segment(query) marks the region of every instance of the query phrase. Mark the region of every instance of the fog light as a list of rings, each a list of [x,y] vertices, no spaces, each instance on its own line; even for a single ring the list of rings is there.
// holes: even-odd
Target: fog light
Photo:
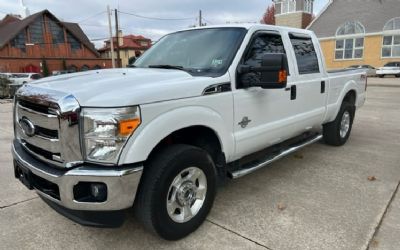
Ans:
[[[103,183],[93,182],[79,182],[79,183],[75,185],[73,189],[74,199],[79,202],[105,202],[107,199],[107,185]]]
[[[101,183],[92,183],[90,186],[90,188],[91,194],[96,201],[105,201],[107,197],[107,187],[105,184]]]

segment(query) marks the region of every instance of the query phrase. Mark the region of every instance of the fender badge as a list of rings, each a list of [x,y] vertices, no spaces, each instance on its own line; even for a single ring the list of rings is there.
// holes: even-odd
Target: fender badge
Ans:
[[[250,121],[246,115],[245,117],[243,117],[242,121],[241,121],[237,124],[239,125],[243,128],[247,127],[247,126],[251,121],[251,119]]]

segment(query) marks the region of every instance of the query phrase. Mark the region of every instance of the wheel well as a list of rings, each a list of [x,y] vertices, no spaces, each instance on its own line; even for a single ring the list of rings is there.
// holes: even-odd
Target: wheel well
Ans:
[[[154,155],[161,149],[169,145],[176,144],[186,144],[194,146],[199,147],[208,152],[216,165],[222,164],[225,165],[225,158],[219,138],[213,129],[203,126],[193,126],[185,128],[176,131],[167,136],[159,142],[155,148],[151,152],[148,158],[149,159]]]
[[[356,99],[356,92],[354,90],[350,90],[345,96],[343,100],[343,102],[345,102],[355,105]]]

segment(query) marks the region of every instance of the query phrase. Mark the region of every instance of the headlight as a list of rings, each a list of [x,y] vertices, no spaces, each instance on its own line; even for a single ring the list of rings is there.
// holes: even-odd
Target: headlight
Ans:
[[[117,163],[119,155],[124,145],[129,137],[141,123],[139,107],[135,106],[136,107],[110,108],[84,108],[81,113],[83,118],[83,136],[86,160],[90,161],[106,163]]]

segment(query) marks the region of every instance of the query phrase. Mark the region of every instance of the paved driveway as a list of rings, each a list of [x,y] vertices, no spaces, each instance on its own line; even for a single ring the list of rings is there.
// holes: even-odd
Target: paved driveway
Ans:
[[[279,249],[400,249],[400,196],[398,192],[400,177],[400,88],[388,86],[397,79],[372,79],[378,85],[385,81],[391,82],[382,86],[370,86],[368,90],[368,99],[366,105],[357,112],[352,134],[347,144],[342,147],[331,147],[318,142],[253,174],[231,182],[219,190],[214,208],[206,221],[199,230],[183,240],[175,242],[167,242],[147,232],[131,215],[120,229],[102,229],[83,227],[59,215],[42,202],[34,192],[29,191],[13,178],[12,161],[10,153],[10,144],[12,137],[11,104],[0,104],[0,249],[88,249],[92,248],[107,249]],[[372,176],[376,177],[375,181],[367,180]]]

